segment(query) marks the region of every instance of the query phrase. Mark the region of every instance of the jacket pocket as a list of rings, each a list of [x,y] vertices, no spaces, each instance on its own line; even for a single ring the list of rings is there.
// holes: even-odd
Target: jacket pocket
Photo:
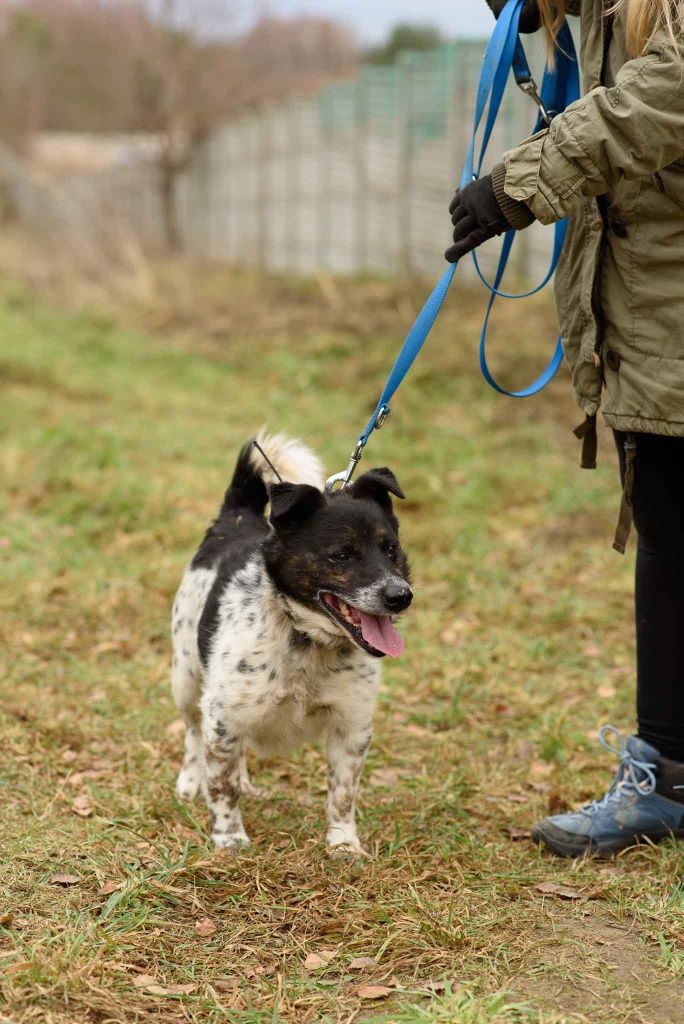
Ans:
[[[680,208],[684,210],[684,158],[681,158],[659,171],[654,173],[653,178],[656,187],[660,193],[669,199]]]

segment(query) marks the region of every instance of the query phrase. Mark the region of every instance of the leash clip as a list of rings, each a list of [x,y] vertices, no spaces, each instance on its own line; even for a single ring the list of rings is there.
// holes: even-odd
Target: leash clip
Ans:
[[[326,482],[324,488],[326,492],[334,491],[338,483],[341,490],[348,486],[359,462],[368,439],[368,427],[366,432],[360,437],[354,450],[350,456],[350,460],[345,470],[330,477]],[[383,404],[379,410],[375,422],[370,430],[377,430],[381,429],[391,412],[389,405]]]
[[[530,77],[524,80],[516,80],[516,83],[523,93],[531,98],[536,105],[538,109],[541,119],[547,127],[550,126],[552,119],[552,112],[548,111],[543,102],[534,78],[530,74]]]
[[[340,485],[340,489],[344,489],[350,482],[357,465],[361,459],[364,447],[366,442],[360,439],[350,457],[350,460],[345,470],[333,475],[327,479],[324,490],[327,492],[331,492],[335,490],[338,483]]]

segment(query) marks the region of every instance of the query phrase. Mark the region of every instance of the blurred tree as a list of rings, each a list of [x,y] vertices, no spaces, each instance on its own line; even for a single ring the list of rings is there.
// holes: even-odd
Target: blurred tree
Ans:
[[[440,31],[435,27],[428,25],[398,24],[392,29],[386,42],[380,46],[369,49],[365,54],[365,60],[370,63],[381,64],[385,65],[394,63],[399,53],[405,49],[426,50],[436,48],[444,43],[444,39]]]
[[[158,165],[167,244],[175,249],[181,244],[176,214],[177,181],[199,144],[216,125],[248,102],[281,97],[288,89],[308,87],[330,77],[351,72],[357,61],[355,41],[347,29],[325,18],[301,17],[289,20],[265,17],[241,38],[234,33],[234,0],[0,0],[0,137],[20,148],[32,134],[41,131],[154,133],[158,139]]]

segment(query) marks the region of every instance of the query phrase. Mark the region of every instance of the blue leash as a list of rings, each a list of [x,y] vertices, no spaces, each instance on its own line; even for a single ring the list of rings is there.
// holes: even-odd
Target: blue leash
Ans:
[[[558,36],[555,67],[545,67],[541,90],[537,92],[518,33],[518,25],[524,0],[510,0],[498,18],[484,56],[476,98],[473,130],[458,188],[462,188],[479,177],[511,69],[519,87],[536,102],[539,112],[535,132],[548,125],[553,116],[579,97],[579,83],[576,54],[570,30],[565,22]],[[338,482],[343,487],[349,483],[371,433],[382,426],[390,412],[390,402],[413,364],[436,320],[453,279],[458,264],[451,264],[446,269],[415,320],[396,359],[371,418],[360,436],[347,468],[326,481],[326,489],[332,490]],[[520,294],[507,294],[499,290],[516,233],[514,228],[506,232],[496,273],[492,284],[482,274],[474,252],[473,257],[478,275],[490,292],[479,347],[480,368],[486,380],[497,392],[513,397],[526,397],[536,394],[548,384],[564,359],[560,337],[551,361],[539,377],[528,387],[516,392],[507,391],[496,382],[489,369],[486,358],[486,337],[491,311],[497,295],[508,298],[522,298],[536,293],[550,280],[557,266],[567,228],[567,220],[555,224],[553,253],[548,271],[541,282],[533,290]],[[487,109],[477,163],[475,159],[476,139],[485,114]]]

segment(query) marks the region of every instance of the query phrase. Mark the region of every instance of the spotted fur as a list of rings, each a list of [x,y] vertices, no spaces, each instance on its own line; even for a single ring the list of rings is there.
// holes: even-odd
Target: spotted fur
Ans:
[[[186,722],[185,751],[176,789],[182,800],[202,794],[212,815],[212,838],[218,847],[237,848],[249,842],[241,817],[240,793],[254,793],[246,766],[246,751],[265,756],[282,753],[308,741],[326,738],[328,758],[327,843],[330,848],[361,853],[354,817],[359,781],[371,737],[373,712],[379,681],[379,658],[367,653],[321,605],[318,595],[322,588],[352,596],[371,612],[382,604],[383,586],[399,581],[408,589],[408,565],[398,546],[397,525],[386,489],[402,494],[389,470],[386,484],[359,480],[358,492],[331,496],[321,493],[321,468],[315,456],[296,441],[262,436],[258,439],[284,484],[251,445],[244,446],[218,516],[184,575],[174,603],[172,621],[173,659],[172,683],[175,700]],[[330,547],[342,543],[360,548],[356,566],[340,566],[330,558]],[[270,494],[271,522],[263,515]]]

